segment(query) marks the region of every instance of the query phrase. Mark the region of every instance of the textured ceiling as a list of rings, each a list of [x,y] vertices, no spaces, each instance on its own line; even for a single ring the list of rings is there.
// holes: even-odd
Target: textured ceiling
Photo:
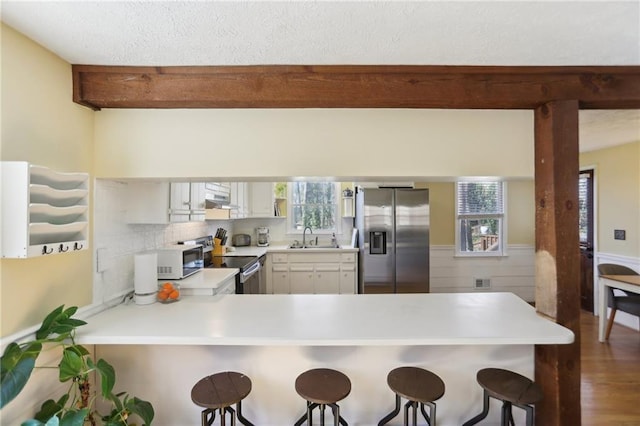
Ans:
[[[528,65],[640,65],[640,0],[622,1],[471,1],[368,1],[345,2],[313,1],[189,1],[98,1],[2,1],[2,21],[74,64],[119,65],[240,65],[281,64]],[[581,111],[581,150],[591,150],[610,144],[640,140],[640,116],[637,111]]]

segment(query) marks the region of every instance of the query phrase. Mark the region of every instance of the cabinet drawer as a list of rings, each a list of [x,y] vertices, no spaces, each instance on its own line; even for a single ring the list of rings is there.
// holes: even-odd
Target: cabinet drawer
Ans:
[[[309,272],[314,270],[314,265],[312,264],[305,264],[299,263],[301,264],[291,264],[289,270],[292,272]]]
[[[288,269],[288,265],[284,264],[274,264],[272,267],[272,271],[275,272],[288,272],[289,268]]]
[[[288,255],[283,253],[274,253],[270,256],[272,256],[272,263],[287,263],[288,261]]]
[[[309,263],[330,262],[334,262],[338,263],[340,260],[340,253],[305,253],[303,254],[295,254],[289,255],[289,262],[294,263]]]
[[[340,261],[343,262],[355,262],[355,259],[356,253],[344,253],[340,255]]]
[[[331,264],[319,263],[321,264],[316,264],[315,267],[316,271],[321,272],[335,271],[339,271],[341,265],[337,264]]]
[[[340,270],[343,271],[355,271],[355,264],[341,264],[340,266]]]

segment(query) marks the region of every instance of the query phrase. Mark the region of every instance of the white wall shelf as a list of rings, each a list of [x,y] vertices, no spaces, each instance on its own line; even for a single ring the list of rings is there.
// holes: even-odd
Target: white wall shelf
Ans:
[[[89,175],[85,173],[61,173],[48,168],[19,161],[0,162],[2,182],[2,258],[23,258],[85,250],[88,246]]]

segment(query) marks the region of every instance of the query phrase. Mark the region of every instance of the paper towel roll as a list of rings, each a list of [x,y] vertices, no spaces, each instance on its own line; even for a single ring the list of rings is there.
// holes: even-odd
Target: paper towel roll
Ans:
[[[144,253],[136,254],[134,258],[134,299],[136,304],[144,305],[154,303],[156,300],[157,286],[157,253],[153,252]]]

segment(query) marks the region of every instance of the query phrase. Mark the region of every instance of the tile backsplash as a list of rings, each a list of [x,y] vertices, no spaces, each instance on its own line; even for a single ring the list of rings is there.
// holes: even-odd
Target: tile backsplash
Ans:
[[[94,188],[94,229],[93,244],[95,256],[93,299],[94,303],[107,302],[125,294],[133,289],[134,275],[134,254],[154,249],[183,240],[196,238],[204,235],[213,234],[218,227],[223,227],[232,233],[232,222],[227,221],[188,222],[163,225],[151,224],[127,224],[127,182],[97,179]]]

